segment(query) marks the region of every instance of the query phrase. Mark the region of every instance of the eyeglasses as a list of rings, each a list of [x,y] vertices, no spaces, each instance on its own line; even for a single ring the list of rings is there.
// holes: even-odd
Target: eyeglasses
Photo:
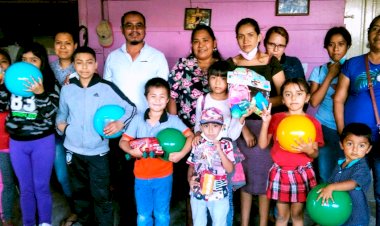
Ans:
[[[280,44],[276,44],[271,42],[267,42],[267,47],[271,49],[275,49],[276,48],[280,50],[285,48],[286,46],[287,45]]]
[[[137,30],[141,30],[145,28],[145,25],[141,23],[134,24],[130,23],[127,23],[123,25],[123,28],[127,30],[132,30],[136,29]]]

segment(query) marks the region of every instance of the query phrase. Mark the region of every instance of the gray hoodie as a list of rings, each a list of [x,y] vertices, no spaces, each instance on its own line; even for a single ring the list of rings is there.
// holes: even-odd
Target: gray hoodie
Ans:
[[[99,75],[95,74],[91,80],[87,88],[83,88],[77,77],[70,79],[70,84],[62,87],[60,95],[59,107],[55,125],[62,123],[67,123],[68,125],[65,129],[64,133],[65,137],[64,142],[64,147],[72,152],[83,155],[92,156],[102,154],[109,151],[108,140],[99,135],[96,131],[93,124],[95,112],[104,105],[118,105],[125,109],[125,113],[120,120],[124,122],[126,128],[129,124],[131,120],[136,113],[136,106],[112,83],[101,79]],[[59,130],[58,133],[62,134]]]

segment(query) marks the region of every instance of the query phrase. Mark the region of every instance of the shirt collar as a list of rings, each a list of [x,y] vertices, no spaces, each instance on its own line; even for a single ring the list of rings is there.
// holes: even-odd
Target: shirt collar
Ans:
[[[164,111],[159,120],[160,123],[164,123],[164,122],[168,121],[168,115],[166,111]],[[145,121],[149,119],[149,113],[150,109],[149,108],[147,109],[146,110],[144,114],[144,119]]]
[[[360,158],[358,159],[353,160],[345,167],[348,168],[349,168],[362,159]],[[339,159],[338,161],[338,165],[341,166],[346,160],[344,157],[343,159]]]

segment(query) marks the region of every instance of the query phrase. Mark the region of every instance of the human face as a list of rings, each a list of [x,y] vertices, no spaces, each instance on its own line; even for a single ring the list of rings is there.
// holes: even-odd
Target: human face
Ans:
[[[146,31],[146,30],[143,18],[139,15],[130,14],[130,15],[125,16],[123,25],[121,29],[122,29],[124,36],[128,44],[135,45],[142,43],[143,43],[145,37]]]
[[[214,75],[210,75],[209,80],[209,85],[212,92],[212,93],[217,94],[226,94],[227,92],[227,78],[225,77]]]
[[[244,24],[246,25],[242,25],[238,30],[237,41],[238,39],[238,44],[240,48],[243,52],[248,53],[258,46],[258,45],[261,40],[261,35],[256,33],[256,32],[254,28],[251,24]]]
[[[266,50],[269,55],[273,55],[274,56],[279,60],[280,60],[285,51],[286,45],[286,40],[284,37],[277,33],[272,33],[269,38],[267,43],[266,44]]]
[[[166,108],[167,104],[169,101],[168,91],[163,87],[150,87],[146,97],[147,99],[148,105],[150,109],[150,111],[158,112],[162,112]]]
[[[366,154],[368,154],[372,147],[369,142],[367,138],[363,136],[357,136],[353,134],[349,134],[344,138],[343,142],[340,142],[340,145],[344,152],[344,154],[346,158],[346,162],[347,164],[356,159],[364,158]]]
[[[213,50],[217,45],[216,41],[212,39],[212,38],[209,33],[205,30],[198,30],[194,35],[194,37],[192,41],[192,50],[195,57],[199,60],[205,60],[210,59],[212,58]]]
[[[40,68],[42,64],[42,62],[40,58],[33,54],[33,52],[29,51],[31,52],[24,53],[22,56],[22,61],[30,63],[34,65],[38,68],[40,69]]]
[[[75,49],[76,49],[77,45],[78,44],[74,43],[73,37],[68,33],[58,33],[55,38],[54,47],[55,52],[59,59],[70,60],[71,60],[71,58]]]
[[[369,46],[372,52],[379,52],[380,50],[380,19],[378,19],[374,24],[370,30],[369,31],[368,36]]]
[[[291,114],[302,114],[303,112],[303,108],[305,103],[307,103],[310,97],[311,96],[304,91],[298,84],[294,83],[290,83],[285,86],[283,93],[283,102],[286,106]]]
[[[344,38],[341,34],[336,34],[332,36],[329,43],[327,47],[327,51],[329,55],[330,58],[335,62],[339,62],[339,60],[343,58],[346,54],[348,50],[348,46],[346,41]]]
[[[222,129],[222,125],[215,123],[206,123],[201,125],[201,129],[204,134],[207,138],[211,140],[215,140],[218,136],[220,132]]]
[[[92,78],[97,69],[98,65],[94,57],[89,53],[77,53],[74,60],[74,67],[80,78],[80,80],[88,80]]]
[[[10,66],[10,62],[8,60],[4,55],[0,54],[0,67],[2,71],[4,71]]]

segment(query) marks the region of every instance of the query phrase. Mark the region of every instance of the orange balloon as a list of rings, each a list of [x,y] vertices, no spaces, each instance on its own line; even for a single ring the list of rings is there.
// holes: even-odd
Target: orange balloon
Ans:
[[[281,120],[278,126],[276,134],[277,138],[282,149],[294,153],[300,153],[300,152],[292,148],[292,145],[296,146],[298,145],[293,141],[302,138],[307,143],[310,137],[314,143],[316,136],[316,130],[314,125],[312,121],[307,117],[303,115],[290,115]]]

